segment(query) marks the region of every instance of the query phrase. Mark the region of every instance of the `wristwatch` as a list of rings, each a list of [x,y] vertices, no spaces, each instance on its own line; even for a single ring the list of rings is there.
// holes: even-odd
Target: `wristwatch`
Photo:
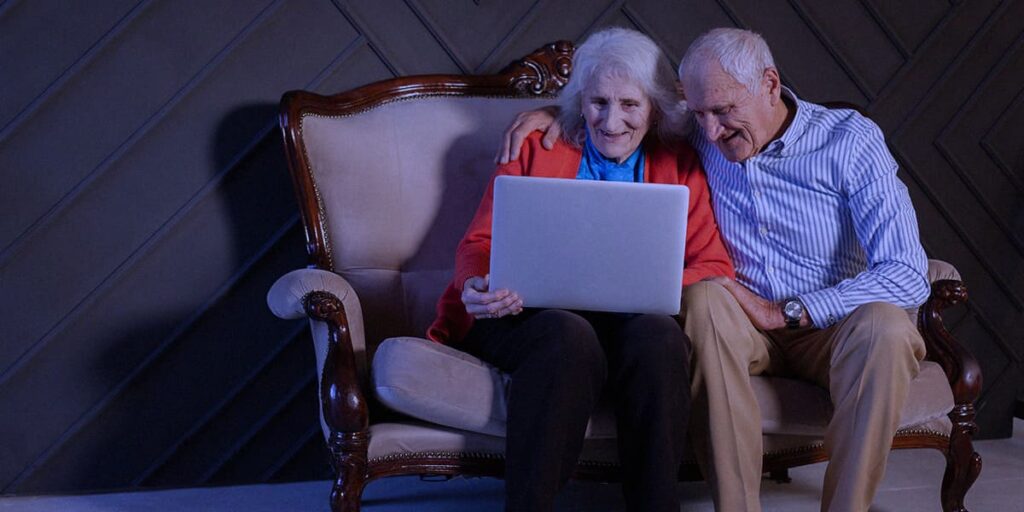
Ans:
[[[800,322],[804,312],[804,306],[799,298],[793,297],[783,301],[782,306],[782,314],[787,328],[791,329],[795,329],[800,326]]]

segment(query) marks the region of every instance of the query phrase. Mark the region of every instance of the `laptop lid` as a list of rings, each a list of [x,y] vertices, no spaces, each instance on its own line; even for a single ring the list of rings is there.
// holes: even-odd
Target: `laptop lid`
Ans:
[[[687,186],[512,176],[498,176],[494,187],[490,282],[490,290],[506,288],[518,293],[527,307],[637,313],[678,314],[680,309],[689,191]]]

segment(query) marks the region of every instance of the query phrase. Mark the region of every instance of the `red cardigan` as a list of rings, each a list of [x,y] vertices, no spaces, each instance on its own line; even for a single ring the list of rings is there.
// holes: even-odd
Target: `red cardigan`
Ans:
[[[437,306],[437,317],[428,330],[427,337],[434,341],[451,344],[459,342],[470,329],[473,319],[466,311],[460,297],[465,281],[474,276],[483,276],[489,273],[494,177],[501,175],[515,175],[572,179],[576,177],[582,158],[581,150],[559,139],[551,151],[541,148],[541,135],[535,131],[523,145],[519,159],[499,166],[492,177],[475,215],[457,249],[454,278],[442,295]],[[712,211],[706,178],[695,149],[684,143],[674,152],[659,144],[645,144],[645,158],[644,181],[649,183],[682,184],[690,188],[683,287],[713,275],[735,277],[734,269],[722,242]]]

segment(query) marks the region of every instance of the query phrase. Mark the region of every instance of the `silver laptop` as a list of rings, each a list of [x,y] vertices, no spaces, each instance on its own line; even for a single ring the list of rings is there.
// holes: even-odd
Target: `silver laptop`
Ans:
[[[680,308],[689,190],[686,186],[510,176],[498,176],[495,181],[490,269],[490,290],[506,288],[518,293],[527,307],[634,313],[678,314]]]

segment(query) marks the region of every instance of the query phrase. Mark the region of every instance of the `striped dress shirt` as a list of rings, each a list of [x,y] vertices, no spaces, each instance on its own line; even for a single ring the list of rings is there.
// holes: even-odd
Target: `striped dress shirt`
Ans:
[[[828,108],[799,100],[788,88],[782,92],[797,104],[796,114],[783,136],[743,163],[728,162],[697,125],[690,140],[701,155],[712,194],[713,209],[724,241],[735,266],[738,281],[762,297],[776,302],[795,296],[803,302],[815,326],[829,327],[864,303],[887,302],[906,308],[918,306],[928,297],[927,258],[920,244],[916,215],[905,185],[896,177],[897,165],[878,126],[855,111]]]

